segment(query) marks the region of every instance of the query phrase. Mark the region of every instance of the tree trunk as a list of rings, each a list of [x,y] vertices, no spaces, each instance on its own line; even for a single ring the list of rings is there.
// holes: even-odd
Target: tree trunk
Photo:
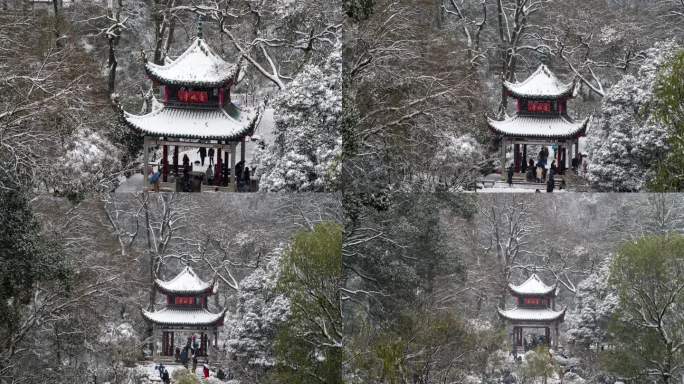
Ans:
[[[55,43],[58,48],[62,48],[62,44],[60,40],[60,32],[59,28],[60,20],[59,22],[60,17],[59,8],[59,0],[52,0],[52,2],[54,13],[54,27]]]
[[[108,91],[110,96],[115,93],[116,70],[118,65],[115,54],[116,41],[118,38],[113,37],[109,37],[108,41],[109,45],[108,70],[109,68],[108,79]]]
[[[148,251],[150,259],[149,268],[150,266],[150,297],[148,305],[148,310],[153,310],[156,299],[156,291],[154,285],[154,258],[152,250],[151,238],[150,231],[150,225],[148,199],[149,195],[143,197],[143,201],[145,213],[145,220]],[[148,321],[146,329],[146,338],[152,338],[154,335],[154,331],[152,325]],[[147,345],[153,352],[154,348],[154,339]]]

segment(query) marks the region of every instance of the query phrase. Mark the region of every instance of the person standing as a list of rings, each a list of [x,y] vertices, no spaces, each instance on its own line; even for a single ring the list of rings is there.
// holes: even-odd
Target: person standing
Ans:
[[[250,192],[251,190],[251,176],[249,167],[245,167],[244,173],[245,191]]]
[[[203,367],[203,373],[204,379],[208,379],[210,374],[209,368],[207,364],[204,364]]]
[[[182,160],[184,171],[184,173],[186,168],[189,172],[190,170],[190,160],[186,153],[184,155]]]
[[[507,169],[507,182],[510,188],[511,187],[512,187],[514,172],[514,166],[512,163]]]
[[[208,152],[209,162],[210,165],[214,165],[214,150],[213,148],[209,148]]]
[[[199,155],[200,155],[201,165],[204,166],[205,159],[207,154],[206,153],[206,148],[204,147],[200,147],[198,151]]]
[[[153,189],[156,193],[160,191],[160,183],[161,173],[159,170],[155,171],[152,168],[148,181],[153,185]]]
[[[541,164],[541,162],[540,161],[537,165],[536,170],[536,177],[537,183],[542,183],[543,172],[543,168]]]
[[[164,371],[161,375],[161,379],[164,384],[170,384],[170,375],[167,369],[164,369]]]
[[[236,163],[235,168],[235,172],[236,180],[242,180],[244,165],[244,161],[240,160],[240,161]]]
[[[557,173],[558,175],[559,170],[556,164],[556,160],[552,161],[550,168],[550,177],[554,177]]]
[[[529,182],[534,182],[535,180],[535,168],[533,159],[530,159],[529,162],[526,173],[526,181]]]
[[[207,168],[206,172],[207,184],[209,185],[213,185],[214,173],[213,168],[210,164]]]
[[[181,352],[180,356],[180,360],[183,366],[187,369],[188,367],[188,359],[189,347],[187,346],[185,346]]]

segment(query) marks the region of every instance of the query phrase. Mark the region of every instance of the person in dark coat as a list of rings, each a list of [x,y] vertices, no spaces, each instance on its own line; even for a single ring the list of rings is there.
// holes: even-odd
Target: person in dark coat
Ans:
[[[578,170],[579,164],[579,160],[577,156],[576,156],[572,159],[571,164],[571,166],[574,172],[577,172]]]
[[[549,193],[553,192],[553,191],[555,187],[555,181],[553,173],[549,176],[547,183],[547,192]]]
[[[514,172],[514,166],[512,163],[507,169],[507,182],[510,188],[511,187],[512,187]]]
[[[213,148],[209,148],[208,153],[209,160],[209,164],[212,165],[214,164],[214,152],[215,152]]]
[[[180,360],[183,365],[187,370],[188,366],[188,359],[189,347],[185,346],[187,347],[184,347],[180,354]]]
[[[188,156],[186,155],[188,154],[184,154],[182,161],[183,165],[183,168],[188,170],[189,172],[190,168],[190,161]]]
[[[526,181],[529,182],[534,182],[536,177],[535,167],[534,164],[534,160],[530,158],[526,173]]]
[[[243,170],[245,165],[244,161],[240,160],[242,161],[237,162],[235,166],[235,170],[236,180],[242,180],[243,178]]]
[[[550,168],[550,177],[554,177],[558,172],[559,170],[556,164],[556,161],[554,160],[551,165]]]
[[[190,176],[189,166],[188,168],[184,167],[182,180],[182,184],[181,186],[182,192],[192,192],[192,180]]]
[[[247,191],[249,192],[251,188],[251,176],[249,167],[245,167],[245,169],[243,173],[245,186],[245,191]]]
[[[204,166],[204,164],[206,156],[206,148],[204,147],[200,147],[198,151],[199,155],[200,155],[201,165]]]

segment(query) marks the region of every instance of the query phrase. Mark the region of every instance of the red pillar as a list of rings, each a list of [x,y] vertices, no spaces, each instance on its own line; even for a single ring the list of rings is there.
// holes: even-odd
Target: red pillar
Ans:
[[[163,153],[162,157],[163,165],[163,173],[162,171],[163,178],[163,182],[167,182],[168,180],[168,147],[167,145],[163,145]]]
[[[229,174],[231,174],[235,171],[230,169],[231,163],[229,160],[229,153],[228,151],[224,151],[224,160],[228,168]]]
[[[521,164],[520,144],[514,144],[514,169],[516,173],[520,173]]]
[[[558,168],[560,168],[561,160],[561,156],[562,148],[559,144],[557,147],[557,151],[556,155],[557,159],[556,164]]]
[[[216,168],[214,177],[215,183],[215,185],[220,186],[222,182],[222,153],[221,148],[218,148],[216,152],[217,152],[217,158],[215,168]]]
[[[178,175],[178,170],[179,150],[178,146],[174,146],[173,160],[173,164],[174,174],[177,178]]]

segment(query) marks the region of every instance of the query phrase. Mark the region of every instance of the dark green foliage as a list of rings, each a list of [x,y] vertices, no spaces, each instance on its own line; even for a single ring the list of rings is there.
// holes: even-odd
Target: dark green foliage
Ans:
[[[618,309],[609,326],[609,342],[611,346],[603,355],[603,362],[608,371],[624,377],[642,381],[654,379],[661,383],[670,383],[677,367],[684,363],[684,353],[681,348],[684,338],[684,236],[677,235],[647,237],[625,245],[616,256],[611,269],[610,283],[617,289],[619,301]]]
[[[291,315],[287,322],[280,330],[276,340],[277,365],[272,377],[275,382],[285,382],[294,384],[317,383],[333,384],[342,382],[341,373],[342,351],[342,324],[339,289],[342,276],[342,226],[332,223],[318,224],[312,231],[305,231],[297,234],[282,260],[282,275],[277,287],[290,301]]]
[[[374,0],[343,0],[342,3],[345,14],[350,18],[356,21],[366,20],[373,12]]]
[[[351,345],[366,347],[369,352],[352,354],[350,365],[360,382],[372,382],[392,384],[405,383],[432,383],[441,378],[450,382],[459,382],[470,369],[479,370],[487,370],[486,362],[491,356],[493,351],[503,343],[505,335],[486,330],[476,330],[453,310],[439,310],[432,308],[417,308],[405,310],[397,316],[397,325],[375,333],[368,326],[361,332],[349,336]]]
[[[26,307],[31,303],[34,291],[37,285],[56,280],[68,286],[69,278],[68,269],[60,252],[58,245],[46,242],[40,235],[40,226],[30,207],[26,195],[19,189],[10,189],[0,188],[0,257],[0,297],[4,298],[0,302],[0,339],[4,341],[0,351],[17,347],[13,343],[18,336]],[[4,179],[2,185],[6,186],[10,183]]]
[[[669,131],[669,144],[671,149],[663,161],[658,164],[655,178],[651,181],[649,188],[654,191],[661,192],[679,192],[684,191],[684,50],[682,50],[662,69],[656,87],[655,115],[661,123],[666,125]]]

